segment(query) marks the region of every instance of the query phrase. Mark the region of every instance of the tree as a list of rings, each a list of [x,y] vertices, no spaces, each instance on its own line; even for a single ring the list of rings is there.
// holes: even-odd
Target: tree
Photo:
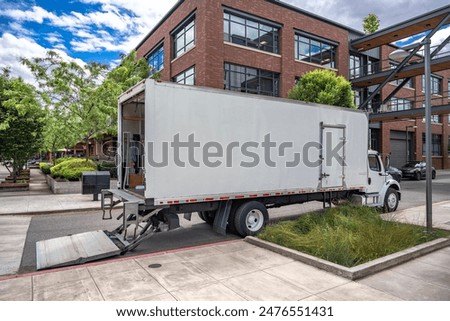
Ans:
[[[50,122],[46,128],[46,141],[51,148],[60,148],[63,143],[70,147],[81,141],[85,142],[87,158],[89,154],[88,144],[90,139],[116,133],[117,105],[117,98],[124,91],[144,78],[148,76],[149,67],[144,58],[137,61],[135,52],[123,57],[120,65],[109,72],[107,66],[93,62],[84,65],[71,61],[64,61],[60,55],[53,51],[48,51],[45,58],[21,59],[22,63],[28,67],[34,75],[39,85],[39,91],[51,117]],[[63,140],[58,139],[58,133],[65,136]]]
[[[0,76],[0,161],[8,170],[14,179],[14,183],[30,157],[38,153],[42,145],[42,137],[43,121],[45,114],[39,103],[34,87],[26,83],[20,78],[11,78],[8,70],[4,70]]]
[[[363,19],[363,29],[366,34],[370,34],[375,32],[379,29],[380,25],[380,21],[376,14],[370,13],[364,18]]]
[[[150,68],[146,60],[142,58],[137,60],[136,55],[136,51],[132,51],[130,54],[122,56],[121,63],[107,74],[106,78],[98,88],[96,92],[96,102],[101,108],[107,112],[110,117],[108,120],[110,125],[109,130],[110,134],[117,134],[117,99],[121,94],[144,79],[148,77],[150,70]]]
[[[337,76],[335,72],[327,69],[317,69],[303,75],[299,81],[291,90],[287,96],[292,99],[304,101],[331,105],[344,107],[355,108],[354,97],[350,82],[342,76]]]

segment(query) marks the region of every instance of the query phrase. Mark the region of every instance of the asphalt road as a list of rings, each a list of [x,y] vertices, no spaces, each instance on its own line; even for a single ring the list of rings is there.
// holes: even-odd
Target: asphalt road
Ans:
[[[35,245],[37,241],[89,231],[102,230],[113,230],[121,223],[115,219],[107,221],[101,220],[101,211],[91,211],[84,213],[68,213],[49,215],[41,215],[33,216],[28,231],[19,274],[36,271],[36,262]],[[140,245],[133,252],[128,252],[125,256],[138,255],[217,242],[239,238],[235,235],[221,236],[212,231],[211,227],[193,214],[190,222],[180,217],[181,228],[167,233],[158,233]],[[401,184],[402,190],[402,200],[398,209],[400,210],[425,204],[425,189],[426,181],[403,180]],[[302,213],[323,208],[320,202],[313,202],[308,204],[287,206],[279,209],[270,210],[270,215],[273,220],[285,219],[291,216],[297,216]],[[445,201],[450,199],[450,171],[438,171],[437,177],[433,182],[433,202]],[[115,211],[116,217],[120,211]]]

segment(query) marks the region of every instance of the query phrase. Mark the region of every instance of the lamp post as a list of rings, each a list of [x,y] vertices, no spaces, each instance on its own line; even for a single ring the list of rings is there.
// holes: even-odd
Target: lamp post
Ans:
[[[432,166],[431,143],[431,56],[430,51],[431,39],[427,36],[418,46],[424,46],[424,68],[425,86],[424,90],[425,94],[425,116],[426,132],[425,130],[426,140],[425,144],[426,148],[425,152],[426,158],[426,227],[429,232],[432,228]],[[398,60],[404,59],[409,56],[408,52],[402,49],[397,49],[389,55],[389,59]]]
[[[410,161],[410,154],[409,137],[409,133],[408,129],[410,128],[415,129],[418,127],[414,125],[407,125],[406,128],[406,162]]]

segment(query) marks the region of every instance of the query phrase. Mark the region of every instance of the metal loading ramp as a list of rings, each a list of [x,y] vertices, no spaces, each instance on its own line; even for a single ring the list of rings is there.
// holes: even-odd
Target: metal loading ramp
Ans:
[[[88,262],[121,254],[122,250],[107,236],[103,230],[93,231],[46,240],[36,242],[36,248],[37,270],[85,263]]]

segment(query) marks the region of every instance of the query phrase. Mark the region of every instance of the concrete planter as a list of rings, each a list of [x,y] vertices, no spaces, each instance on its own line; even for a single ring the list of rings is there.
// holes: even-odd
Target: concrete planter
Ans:
[[[7,182],[4,182],[0,183],[0,193],[1,191],[5,192],[20,191],[28,191],[29,189],[29,184],[27,183],[17,183]]]
[[[80,181],[72,181],[56,180],[49,175],[46,175],[46,180],[51,190],[54,194],[81,194],[82,190],[82,182]],[[110,185],[111,188],[117,188],[117,180],[111,180]]]
[[[56,180],[49,175],[46,175],[46,180],[51,190],[54,194],[81,194],[81,181],[72,181],[74,182],[60,180]]]

